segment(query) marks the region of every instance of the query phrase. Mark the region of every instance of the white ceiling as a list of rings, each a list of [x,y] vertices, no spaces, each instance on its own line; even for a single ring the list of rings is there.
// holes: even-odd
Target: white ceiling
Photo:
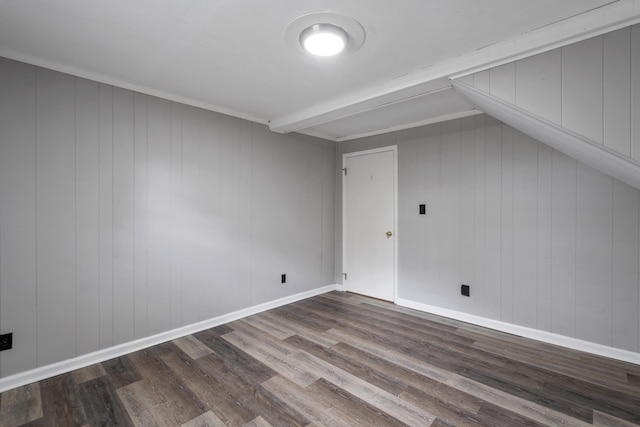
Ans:
[[[637,0],[387,0],[0,0],[0,55],[264,123],[277,132],[297,131],[335,140],[344,140],[472,113],[472,106],[449,89],[449,77],[521,57],[622,25],[638,15]],[[292,47],[284,35],[290,22],[310,12],[331,12],[355,18],[365,30],[365,42],[358,51],[336,58],[313,58]]]

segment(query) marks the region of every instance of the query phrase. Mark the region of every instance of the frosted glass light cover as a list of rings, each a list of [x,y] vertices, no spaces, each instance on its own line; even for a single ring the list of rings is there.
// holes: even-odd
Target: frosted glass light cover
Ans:
[[[303,31],[300,38],[301,44],[306,51],[317,56],[332,56],[341,52],[346,48],[348,40],[348,36],[342,28],[329,24],[315,24]]]

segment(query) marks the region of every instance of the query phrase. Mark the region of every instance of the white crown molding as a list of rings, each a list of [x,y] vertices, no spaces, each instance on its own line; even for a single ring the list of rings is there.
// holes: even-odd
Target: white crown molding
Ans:
[[[640,190],[640,164],[631,159],[615,154],[606,147],[581,137],[568,130],[501,100],[460,81],[452,81],[454,90],[469,101],[475,107],[527,135],[589,166]]]
[[[9,59],[67,74],[120,88],[125,89],[171,101],[238,118],[268,126],[268,120],[260,118],[234,110],[185,97],[183,97],[141,85],[109,77],[98,73],[90,72],[74,67],[61,64],[14,52],[6,49],[0,48],[0,56]]]
[[[381,107],[386,104],[421,95],[434,90],[433,84],[443,79],[454,78],[521,59],[638,23],[640,22],[640,0],[620,0],[604,6],[526,33],[516,38],[497,43],[461,56],[364,90],[309,107],[300,111],[278,117],[270,121],[269,126],[272,131],[280,133],[296,132]]]
[[[561,335],[550,332],[526,327],[473,315],[453,310],[442,308],[404,299],[397,299],[396,304],[400,306],[413,309],[424,312],[457,320],[479,326],[527,338],[533,339],[547,343],[618,360],[635,364],[640,366],[640,353],[620,349]]]
[[[0,378],[0,393],[8,390],[72,371],[166,342],[224,324],[271,309],[318,295],[336,290],[338,285],[330,285],[267,302],[178,328],[90,353],[2,378]]]

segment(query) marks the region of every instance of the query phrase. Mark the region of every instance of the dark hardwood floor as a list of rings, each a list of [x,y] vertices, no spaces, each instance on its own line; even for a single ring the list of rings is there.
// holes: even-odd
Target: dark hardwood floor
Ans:
[[[640,366],[586,354],[398,307],[387,303],[351,294],[332,292],[272,310],[167,343],[0,394],[0,425],[5,426],[99,426],[122,425],[167,426],[373,426],[459,426],[482,425],[513,426],[619,426],[640,425]]]

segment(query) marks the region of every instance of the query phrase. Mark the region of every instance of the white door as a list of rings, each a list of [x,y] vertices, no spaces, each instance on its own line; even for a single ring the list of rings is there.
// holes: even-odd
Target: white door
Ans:
[[[396,210],[396,146],[345,154],[343,158],[343,163],[346,171],[343,177],[343,234],[344,238],[343,249],[344,256],[343,261],[344,270],[343,283],[345,290],[389,301],[395,301],[396,255],[396,238],[395,234]]]

